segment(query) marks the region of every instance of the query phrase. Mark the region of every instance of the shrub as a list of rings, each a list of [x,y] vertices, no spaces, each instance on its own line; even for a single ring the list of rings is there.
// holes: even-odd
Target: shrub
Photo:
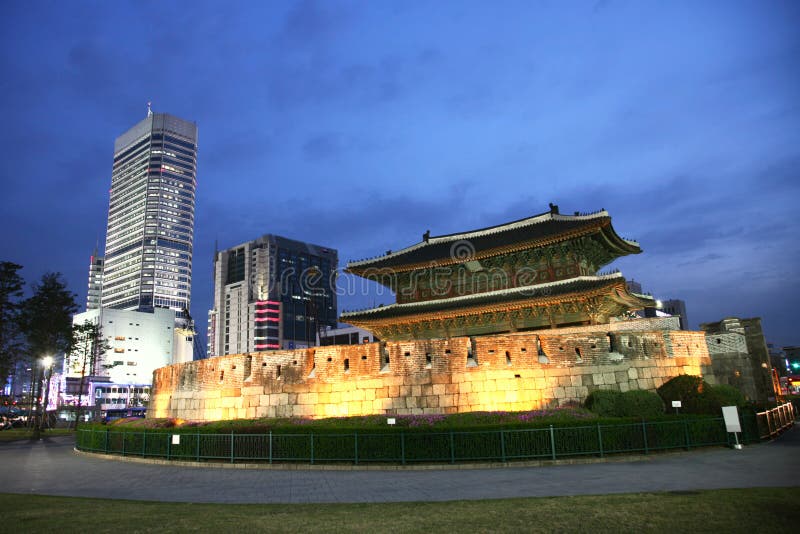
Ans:
[[[667,382],[658,389],[658,393],[666,404],[674,400],[682,401],[681,413],[720,415],[722,406],[734,405],[740,407],[746,406],[746,400],[743,394],[735,387],[728,385],[718,385],[712,386],[703,381],[701,377],[688,375],[680,375]]]
[[[664,415],[664,403],[659,395],[653,392],[645,390],[632,390],[621,394],[617,402],[617,415],[620,417],[629,417],[652,418]]]
[[[667,406],[671,406],[671,402],[678,400],[682,402],[681,412],[686,413],[706,413],[704,407],[705,402],[702,398],[702,394],[709,386],[701,377],[692,375],[680,375],[673,378],[665,383],[656,390],[658,394]]]
[[[733,406],[742,407],[746,405],[746,400],[743,394],[732,385],[716,385],[707,387],[701,395],[702,408],[708,413],[719,415],[723,406]]]
[[[616,417],[619,410],[618,405],[622,396],[622,392],[611,390],[595,390],[587,397],[584,403],[586,408],[602,417]]]

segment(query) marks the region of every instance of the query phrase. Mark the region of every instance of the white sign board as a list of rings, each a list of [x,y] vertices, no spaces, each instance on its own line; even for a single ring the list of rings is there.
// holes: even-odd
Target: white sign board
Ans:
[[[672,407],[674,408],[678,408],[682,407],[682,403],[679,399],[678,401],[672,401]]]
[[[172,435],[172,439],[171,443],[174,445],[179,445],[180,443],[180,435]]]
[[[395,425],[396,423],[396,419],[394,418],[387,418],[387,424],[390,425]]]
[[[735,406],[723,406],[722,410],[727,432],[742,432],[741,427],[739,419],[737,407]]]

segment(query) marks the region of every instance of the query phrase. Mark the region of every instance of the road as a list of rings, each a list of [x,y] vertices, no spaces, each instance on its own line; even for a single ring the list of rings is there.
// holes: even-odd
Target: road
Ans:
[[[74,453],[72,438],[61,437],[34,442],[16,442],[0,444],[0,491],[14,493],[180,502],[263,503],[401,502],[647,492],[800,485],[800,428],[799,424],[775,441],[746,447],[742,450],[719,448],[680,453],[658,454],[640,460],[529,467],[509,467],[413,470],[231,469],[136,463]]]

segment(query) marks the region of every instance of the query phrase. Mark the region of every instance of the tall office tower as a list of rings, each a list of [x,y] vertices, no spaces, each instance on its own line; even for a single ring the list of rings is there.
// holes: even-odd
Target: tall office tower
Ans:
[[[102,307],[150,312],[157,308],[169,308],[175,311],[177,318],[182,318],[190,303],[196,175],[197,125],[167,114],[152,113],[148,110],[147,117],[116,139],[115,146],[107,232],[102,292]]]
[[[337,303],[334,285],[339,254],[333,249],[268,234],[254,240],[216,253],[214,261],[214,308],[209,312],[208,343],[208,356],[241,353],[271,349],[308,347],[316,345],[320,329],[337,326]]]
[[[662,301],[662,311],[671,315],[680,317],[680,328],[686,331],[689,327],[686,309],[685,301],[678,299],[670,299]]]
[[[103,274],[104,258],[98,255],[98,251],[96,247],[90,259],[87,298],[86,307],[86,311],[101,308],[101,295]]]

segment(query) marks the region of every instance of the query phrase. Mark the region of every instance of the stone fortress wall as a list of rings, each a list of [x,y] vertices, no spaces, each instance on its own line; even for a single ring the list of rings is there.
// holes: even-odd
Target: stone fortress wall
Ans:
[[[265,417],[322,417],[376,414],[414,414],[504,410],[513,411],[528,410],[581,402],[595,389],[653,390],[672,377],[682,374],[703,375],[708,382],[717,383],[704,332],[676,330],[675,318],[656,318],[590,326],[471,337],[330,346],[223,356],[167,366],[156,370],[148,417],[172,417],[188,420],[212,420]]]

